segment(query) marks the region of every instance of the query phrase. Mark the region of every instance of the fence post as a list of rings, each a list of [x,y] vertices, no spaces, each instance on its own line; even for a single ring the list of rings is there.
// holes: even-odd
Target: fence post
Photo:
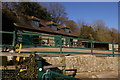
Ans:
[[[93,56],[93,44],[92,40],[90,41],[91,45],[91,53]]]
[[[112,43],[112,52],[114,58],[114,43]]]
[[[62,36],[60,36],[60,55],[62,52]]]
[[[13,32],[13,41],[12,45],[15,46],[16,42],[16,34],[17,34],[16,30],[14,31]]]
[[[38,79],[40,79],[41,80],[44,73],[43,66],[43,62],[41,60],[37,60],[38,70]]]

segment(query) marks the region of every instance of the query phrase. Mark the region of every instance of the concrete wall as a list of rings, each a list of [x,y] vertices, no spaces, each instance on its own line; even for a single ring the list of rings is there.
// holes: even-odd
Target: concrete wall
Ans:
[[[47,61],[48,62],[55,65],[55,64],[59,64],[63,62],[64,63],[66,64],[66,69],[77,69],[78,72],[94,72],[105,71],[109,71],[113,70],[117,71],[118,69],[118,58],[116,57],[96,57],[92,55],[80,55],[78,56],[66,56],[65,58],[59,57],[50,57],[52,58],[48,57],[44,57]],[[64,61],[61,60],[63,59]]]

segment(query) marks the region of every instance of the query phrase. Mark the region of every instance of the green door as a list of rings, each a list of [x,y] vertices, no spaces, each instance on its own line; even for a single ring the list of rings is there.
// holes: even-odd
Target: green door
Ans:
[[[73,47],[73,39],[70,39],[70,47]]]
[[[70,38],[66,38],[66,44],[65,42],[66,46],[66,47],[70,47]]]
[[[61,37],[56,37],[54,38],[55,44],[56,47],[60,47],[60,45]]]
[[[32,36],[28,35],[23,35],[22,38],[22,44],[25,45],[32,45]]]

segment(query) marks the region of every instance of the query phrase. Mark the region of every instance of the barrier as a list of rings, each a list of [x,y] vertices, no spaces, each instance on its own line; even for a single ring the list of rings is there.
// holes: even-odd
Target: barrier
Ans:
[[[22,49],[25,48],[56,48],[54,49],[59,48],[59,51],[38,51],[36,50],[37,52],[44,53],[61,53],[59,54],[63,53],[78,54],[83,54],[87,53],[85,54],[98,55],[96,54],[105,55],[113,55],[111,56],[120,55],[117,52],[120,52],[118,51],[119,50],[115,51],[114,45],[117,44],[118,46],[118,43],[107,42],[103,42],[91,40],[78,38],[74,37],[68,37],[60,35],[51,35],[39,33],[27,32],[18,32],[16,31],[12,32],[0,31],[1,34],[6,34],[14,36],[11,38],[14,40],[10,41],[13,43],[9,44],[6,44],[7,42],[4,44],[4,41],[2,45],[0,45],[0,46],[5,47],[12,47],[16,48],[15,44],[16,46],[16,44],[19,45],[22,43]],[[108,48],[109,46],[109,44],[112,44],[112,50],[102,49],[98,49],[94,48],[94,44],[103,44],[100,46],[104,45],[108,45],[108,46],[103,48]],[[77,49],[90,50],[90,52],[78,52],[78,51],[76,52],[72,51],[74,52],[65,51],[64,49]],[[102,51],[105,53],[103,53],[99,52]],[[105,50],[106,52],[104,52]],[[3,36],[4,38],[4,35]],[[19,52],[20,54],[20,51]]]

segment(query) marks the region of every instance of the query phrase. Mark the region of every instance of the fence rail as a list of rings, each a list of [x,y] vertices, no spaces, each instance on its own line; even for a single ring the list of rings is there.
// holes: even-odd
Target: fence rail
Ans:
[[[118,43],[106,42],[96,41],[92,40],[84,39],[73,37],[69,37],[58,35],[51,35],[39,33],[27,32],[19,32],[13,31],[15,32],[0,31],[0,34],[2,34],[3,40],[2,45],[1,43],[0,47],[4,47],[8,46],[11,47],[15,47],[16,44],[22,43],[23,46],[21,47],[26,48],[26,47],[29,48],[42,48],[42,47],[46,48],[44,47],[49,48],[57,48],[61,49],[57,52],[53,51],[49,52],[44,51],[46,52],[40,52],[42,53],[68,53],[81,54],[85,54],[85,52],[64,52],[63,49],[63,48],[68,49],[79,49],[90,50],[90,53],[86,53],[89,54],[95,54],[108,55],[120,55],[118,54],[119,53],[115,54],[115,52],[119,52],[117,48],[117,50],[115,50],[115,45],[117,44],[118,46]],[[104,51],[113,52],[109,54],[103,53],[105,54],[101,53],[96,53],[93,51],[97,51],[96,50],[100,51]],[[109,44],[113,45],[111,46],[111,50],[107,49],[104,48],[109,48]],[[95,45],[95,44],[99,45],[102,44],[102,45],[96,48]],[[6,33],[7,34],[12,36],[11,37],[7,37]],[[103,44],[106,47],[102,47]],[[8,40],[11,40],[9,43]],[[100,49],[103,48],[105,49]],[[99,48],[100,47],[102,48]]]

